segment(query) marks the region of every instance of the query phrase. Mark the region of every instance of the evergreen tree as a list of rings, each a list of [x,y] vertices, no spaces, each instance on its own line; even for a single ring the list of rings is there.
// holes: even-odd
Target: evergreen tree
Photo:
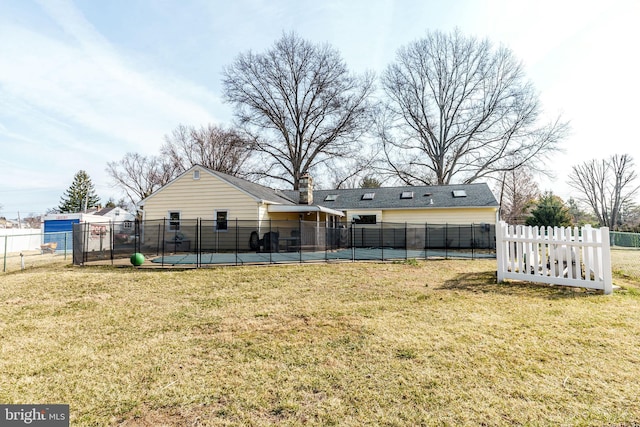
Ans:
[[[373,176],[369,175],[367,175],[362,179],[360,184],[360,188],[380,188],[382,184],[380,180]]]
[[[62,213],[74,213],[81,212],[87,209],[95,207],[99,204],[100,200],[95,191],[94,186],[88,174],[84,170],[80,170],[75,174],[73,182],[62,197],[58,210]]]
[[[571,215],[573,224],[579,227],[583,227],[583,226],[588,224],[597,227],[598,225],[598,219],[590,212],[583,210],[580,204],[573,198],[569,198],[567,205],[569,210],[569,214]]]
[[[539,199],[535,208],[531,211],[531,216],[527,218],[526,225],[535,226],[557,226],[561,227],[570,226],[572,223],[572,219],[568,209],[562,199],[551,192],[545,192]]]

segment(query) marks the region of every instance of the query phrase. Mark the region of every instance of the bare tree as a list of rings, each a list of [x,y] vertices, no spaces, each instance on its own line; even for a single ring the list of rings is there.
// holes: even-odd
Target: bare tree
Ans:
[[[351,153],[348,157],[335,158],[330,161],[325,163],[326,174],[329,180],[328,183],[329,187],[334,189],[355,188],[360,188],[361,181],[368,176],[373,176],[379,167],[380,157],[380,152],[376,144],[368,144],[364,143],[361,147],[359,151],[355,153]]]
[[[572,171],[569,176],[569,185],[581,193],[580,199],[591,207],[600,224],[613,230],[618,228],[622,206],[631,207],[634,196],[640,187],[635,184],[636,174],[632,157],[626,154],[621,155],[613,155],[608,159],[587,161],[579,165],[573,166]]]
[[[248,172],[244,167],[252,152],[252,144],[243,137],[236,131],[209,124],[198,129],[192,126],[179,125],[171,134],[165,137],[165,143],[161,149],[161,153],[167,161],[172,162],[178,172],[182,172],[197,164],[201,165],[207,168],[235,176],[247,176]]]
[[[379,132],[389,164],[388,170],[407,183],[444,184],[455,182],[469,183],[529,164],[556,150],[568,126],[559,119],[545,125],[540,125],[541,110],[537,95],[531,83],[525,80],[523,66],[506,47],[494,48],[489,41],[466,37],[457,31],[450,34],[435,32],[398,50],[396,62],[388,66],[382,77],[382,83],[389,101],[379,119]]]
[[[112,179],[115,185],[121,188],[127,195],[133,205],[145,198],[177,176],[178,174],[175,164],[167,161],[158,156],[144,156],[137,153],[127,153],[122,160],[107,163],[107,172]]]
[[[539,188],[532,175],[526,168],[522,167],[512,170],[503,172],[499,184],[500,215],[501,219],[511,224],[524,224],[530,208],[535,205],[536,201],[540,195]]]
[[[223,83],[225,100],[234,106],[236,118],[244,130],[254,137],[256,150],[263,154],[263,167],[259,172],[263,177],[283,181],[298,190],[300,177],[334,159],[348,156],[359,151],[359,138],[366,130],[370,118],[368,98],[373,89],[373,75],[358,77],[350,74],[338,51],[327,45],[313,45],[292,33],[283,35],[268,52],[260,54],[250,52],[239,55],[232,64],[224,69]]]

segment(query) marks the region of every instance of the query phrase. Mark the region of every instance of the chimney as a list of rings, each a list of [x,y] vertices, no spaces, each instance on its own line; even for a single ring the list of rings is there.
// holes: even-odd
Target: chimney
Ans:
[[[306,174],[300,177],[299,184],[299,193],[300,191],[299,204],[313,205],[313,181],[312,177]]]

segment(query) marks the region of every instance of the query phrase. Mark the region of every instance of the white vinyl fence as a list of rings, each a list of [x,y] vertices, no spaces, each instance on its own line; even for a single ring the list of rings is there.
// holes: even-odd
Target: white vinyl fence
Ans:
[[[11,253],[18,253],[22,251],[33,250],[39,249],[42,242],[42,231],[39,229],[0,229],[0,254]]]
[[[497,276],[499,282],[510,279],[603,290],[604,294],[612,294],[612,283],[609,236],[609,231],[607,227],[596,229],[587,226],[580,229],[573,228],[514,226],[501,221],[496,230],[496,252],[498,268]]]

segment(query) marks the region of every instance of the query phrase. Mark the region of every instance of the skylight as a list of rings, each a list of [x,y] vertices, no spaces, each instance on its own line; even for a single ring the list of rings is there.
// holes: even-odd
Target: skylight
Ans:
[[[375,193],[371,192],[372,193],[364,193],[361,199],[362,200],[373,200],[375,196]]]
[[[454,198],[466,197],[467,195],[465,190],[455,190],[452,192]]]
[[[338,196],[337,194],[330,194],[325,197],[324,201],[336,201],[336,200]]]
[[[414,192],[412,191],[403,191],[401,194],[400,198],[403,199],[413,199],[414,195]]]

